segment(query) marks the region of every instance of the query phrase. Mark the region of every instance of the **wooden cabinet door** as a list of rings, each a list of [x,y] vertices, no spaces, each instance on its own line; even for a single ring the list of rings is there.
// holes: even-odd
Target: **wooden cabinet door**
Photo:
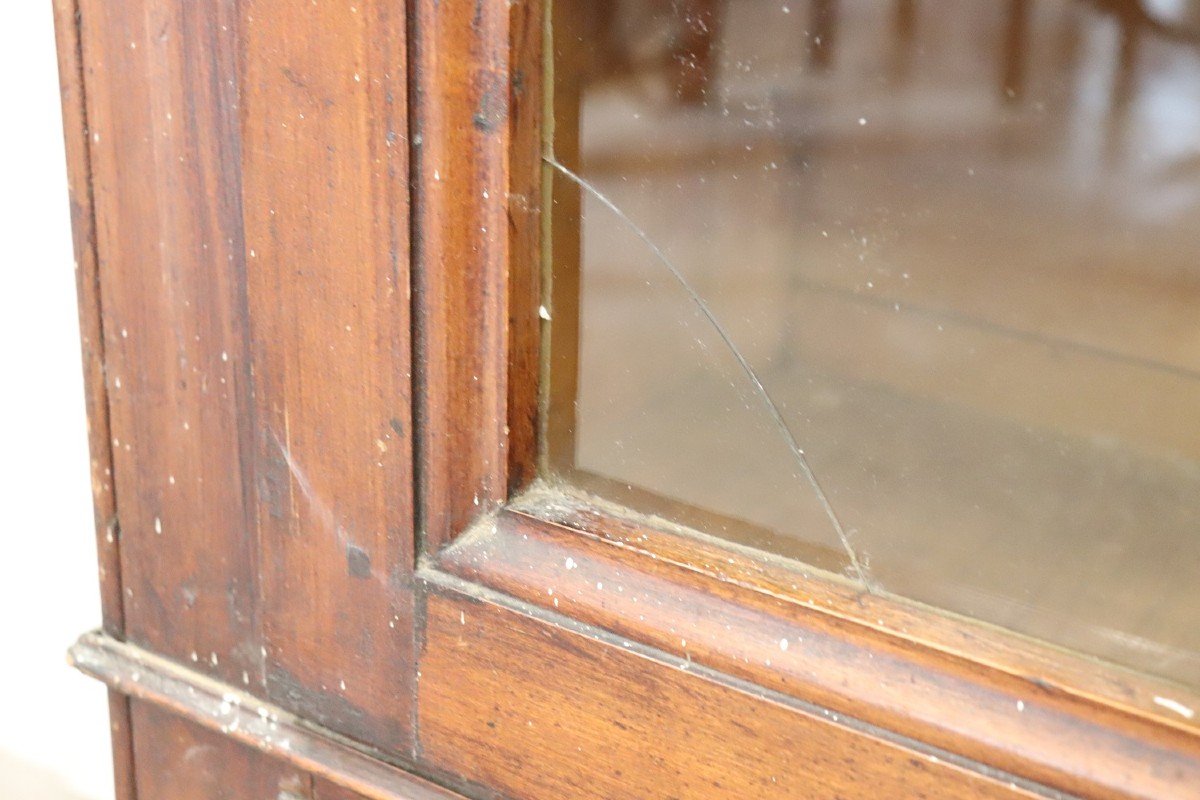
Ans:
[[[553,443],[575,435],[579,351],[589,334],[580,277],[583,207],[618,209],[579,172],[582,76],[624,73],[642,50],[583,64],[600,35],[630,38],[682,13],[662,61],[684,107],[704,101],[712,68],[732,69],[709,34],[737,3],[588,4],[519,0],[55,0],[88,393],[104,629],[84,635],[71,653],[76,666],[109,685],[120,798],[557,798],[1200,797],[1200,724],[1195,684],[1128,669],[900,598],[819,568],[820,560],[732,542],[702,517],[647,512],[636,499],[559,462]],[[811,70],[832,70],[838,4],[805,5]],[[693,291],[694,313],[732,342],[708,304]],[[1003,94],[1018,95],[1022,64],[1005,60]],[[642,25],[605,16],[636,6],[651,16]],[[1019,36],[1028,4],[1014,3],[1006,30]],[[913,9],[902,3],[896,25],[912,24]]]

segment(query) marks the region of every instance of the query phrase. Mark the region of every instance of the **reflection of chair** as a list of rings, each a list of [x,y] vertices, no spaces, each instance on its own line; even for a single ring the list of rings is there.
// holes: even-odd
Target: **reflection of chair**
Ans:
[[[585,81],[589,82],[633,75],[661,74],[671,81],[677,101],[687,105],[704,105],[720,68],[717,53],[728,0],[636,0],[624,2],[615,1],[578,4],[587,41],[594,43]],[[1113,105],[1126,101],[1132,88],[1139,39],[1144,32],[1173,41],[1200,45],[1200,0],[1185,0],[1170,16],[1148,9],[1145,0],[1078,0],[1082,4],[1114,18],[1122,32]],[[1024,92],[1034,0],[1009,0],[1001,57],[1000,92],[1006,100],[1019,100]],[[796,0],[807,5],[807,64],[816,72],[833,65],[839,13],[838,0]],[[894,34],[902,52],[896,69],[903,73],[908,50],[913,43],[918,15],[917,0],[896,0]],[[637,51],[648,35],[655,39],[649,51]]]
[[[727,0],[659,0],[657,2],[630,4],[616,2],[596,3],[585,11],[588,41],[595,43],[596,54],[590,78],[594,80],[646,71],[664,70],[672,73],[676,98],[682,103],[692,105],[703,104],[716,76],[715,46],[719,39]],[[670,31],[665,50],[656,58],[638,60],[630,50],[626,20],[619,19],[622,14],[654,13],[669,5],[674,30]],[[838,0],[808,0],[810,17],[807,35],[809,42],[808,60],[813,69],[824,69],[832,64]],[[901,18],[911,19],[915,0],[899,0]]]

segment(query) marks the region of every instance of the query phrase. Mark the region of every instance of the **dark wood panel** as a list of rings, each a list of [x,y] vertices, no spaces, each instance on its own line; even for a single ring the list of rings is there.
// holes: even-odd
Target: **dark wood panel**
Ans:
[[[956,620],[957,640],[977,656],[992,651],[996,663],[976,663],[919,638],[923,621],[895,601],[864,598],[860,610],[871,622],[833,614],[828,602],[804,603],[785,585],[766,593],[732,578],[753,565],[761,575],[770,569],[728,553],[724,559],[695,547],[689,557],[657,548],[653,531],[618,542],[515,511],[505,511],[492,534],[468,537],[443,553],[442,568],[494,590],[794,698],[819,705],[1060,790],[1096,797],[1129,798],[1193,797],[1200,787],[1200,738],[1191,726],[1171,726],[1152,711],[1153,687],[1133,675],[1085,661],[1075,666],[1124,682],[1128,695],[1108,701],[1071,692],[1071,682],[1059,683],[1072,659],[1009,635],[1007,646],[1045,657],[1045,663],[1027,671],[1009,669],[1015,660],[1003,652],[1004,634]],[[568,517],[570,498],[547,496],[518,502]],[[809,591],[821,589],[821,577],[809,574],[801,578]],[[1140,710],[1131,702],[1140,691],[1151,692]],[[1180,696],[1164,683],[1156,688],[1166,696]],[[725,580],[704,573],[711,567],[724,573]],[[829,598],[836,597],[837,584],[828,587]]]
[[[509,796],[527,799],[638,797],[711,798],[776,797],[841,798],[912,797],[937,798],[1007,798],[1040,796],[1000,775],[990,775],[947,761],[936,752],[916,750],[848,724],[837,715],[788,705],[748,684],[738,687],[701,673],[686,660],[664,659],[627,641],[582,633],[564,619],[538,619],[456,590],[435,586],[429,594],[419,689],[419,728],[423,756],[436,765]]]
[[[536,247],[539,201],[533,188],[540,179],[537,117],[540,79],[538,62],[519,63],[521,84],[514,83],[511,36],[516,32],[519,58],[532,58],[540,44],[540,2],[482,3],[471,0],[418,0],[414,7],[413,113],[416,190],[414,291],[417,346],[424,366],[418,377],[423,535],[433,551],[467,527],[482,512],[496,507],[507,498],[510,458],[516,458],[515,482],[530,477],[535,386],[509,385],[508,358],[515,353],[526,372],[510,379],[536,382],[536,322],[527,320],[537,293],[537,261],[528,250]],[[516,157],[509,148],[519,138],[525,151]],[[508,449],[510,431],[517,447],[511,456]],[[510,313],[518,326],[510,335]]]
[[[269,698],[326,726],[387,750],[410,750],[413,552],[409,312],[405,17],[403,5],[377,0],[346,4],[283,0],[249,0],[240,4],[243,47],[242,153],[249,317],[255,396],[257,515],[262,551],[262,617]]]
[[[103,374],[107,385],[115,494],[120,498],[118,530],[127,637],[244,686],[261,684],[261,655],[255,615],[255,549],[244,496],[244,433],[248,420],[248,364],[244,347],[243,260],[239,166],[236,17],[233,0],[182,3],[169,0],[82,1],[80,9],[103,328]]]
[[[301,770],[211,730],[203,728],[144,701],[134,700],[132,717],[138,796],[150,800],[165,798],[176,800],[304,800],[311,797],[309,776]]]

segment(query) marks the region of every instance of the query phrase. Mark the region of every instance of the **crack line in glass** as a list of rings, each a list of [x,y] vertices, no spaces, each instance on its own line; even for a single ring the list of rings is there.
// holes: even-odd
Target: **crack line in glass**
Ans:
[[[874,585],[851,543],[847,532],[810,464],[804,452],[758,374],[734,342],[730,334],[714,314],[708,304],[682,273],[640,227],[594,186],[551,156],[545,155],[542,161],[563,175],[607,208],[645,244],[684,290],[718,335],[750,382],[769,414],[776,428],[784,440],[795,462],[809,484],[832,526],[850,562],[851,568],[867,593],[877,593]]]

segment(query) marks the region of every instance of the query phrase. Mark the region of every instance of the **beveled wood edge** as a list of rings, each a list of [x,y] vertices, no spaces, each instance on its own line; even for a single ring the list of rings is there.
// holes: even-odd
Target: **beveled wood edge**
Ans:
[[[506,3],[415,1],[409,7],[411,181],[414,419],[417,472],[418,549],[437,550],[469,527],[476,514],[499,508],[511,491],[525,487],[536,474],[540,355],[542,196],[542,0],[511,0]]]
[[[100,260],[97,246],[84,57],[79,0],[52,0],[56,46],[76,284],[89,450],[89,461],[103,629],[111,635],[121,636],[124,629],[124,603],[120,563],[120,535],[113,479],[113,463],[107,388],[105,380],[104,342],[99,275]],[[108,692],[114,795],[119,800],[137,800],[133,755],[129,699],[116,691]]]
[[[90,474],[100,579],[103,627],[112,634],[120,635],[125,624],[120,570],[119,535],[113,477],[113,458],[109,422],[109,401],[105,375],[105,347],[99,278],[100,260],[97,247],[84,57],[79,0],[53,0],[53,6],[69,196],[88,432]]]
[[[802,753],[799,777],[815,780],[824,789],[787,796],[856,797],[1011,797],[1065,800],[1069,795],[953,753],[774,691],[496,591],[446,573],[427,561],[419,572],[427,609],[428,622],[422,647],[422,698],[453,699],[480,670],[489,674],[492,688],[473,702],[478,713],[434,723],[430,717],[442,713],[438,700],[422,701],[421,740],[428,758],[444,764],[448,747],[456,763],[448,768],[499,781],[505,797],[526,796],[512,787],[513,771],[530,770],[530,797],[626,797],[610,784],[635,762],[624,757],[649,753],[656,790],[627,796],[652,798],[667,796],[728,796],[728,786],[741,786],[745,796],[759,796],[751,789]],[[696,768],[711,746],[722,747],[712,736],[730,736],[734,745],[769,748],[762,755],[774,765],[767,774],[759,771],[762,759],[729,762],[727,750],[720,758],[729,769],[722,780],[672,792],[681,774]],[[558,731],[587,743],[549,756],[522,732],[528,728]],[[627,692],[670,714],[675,728],[646,727],[646,719],[617,699]],[[925,786],[930,793],[912,793],[908,777],[929,769],[950,780]],[[536,761],[548,760],[547,771],[566,770],[573,778],[548,789],[542,764],[523,763],[527,753]],[[884,753],[884,771],[871,770],[880,783],[862,784],[856,775]],[[767,729],[745,724],[746,715],[762,713],[773,717]],[[673,747],[682,726],[695,749]],[[529,724],[547,710],[545,702],[554,706],[547,726]],[[447,658],[466,667],[447,676],[443,668]],[[516,735],[505,742],[492,740],[492,729]],[[493,721],[507,709],[512,727]],[[775,730],[771,745],[758,738],[768,729]],[[725,714],[736,720],[731,727],[723,724]],[[509,779],[491,773],[498,767]],[[724,699],[714,704],[714,691]]]
[[[845,715],[1062,791],[1094,797],[1200,797],[1200,726],[1153,701],[1157,698],[1190,709],[1197,700],[1179,687],[1076,656],[1011,633],[892,598],[864,595],[848,582],[653,524],[572,492],[540,484],[496,514],[486,518],[429,564],[440,572],[663,651],[768,690]]]
[[[246,692],[133,645],[119,641],[98,631],[83,634],[69,651],[68,659],[73,667],[109,686],[111,690],[125,697],[148,702],[372,800],[461,800],[465,797],[393,763],[384,755],[367,749]]]
[[[481,603],[521,615],[537,624],[547,636],[555,629],[586,637],[593,641],[638,657],[664,671],[681,672],[735,691],[749,702],[765,701],[905,750],[911,755],[954,768],[1006,786],[1015,791],[1052,800],[1065,800],[1072,796],[1040,783],[975,760],[954,752],[875,725],[865,720],[824,707],[711,667],[702,662],[650,644],[633,640],[574,616],[570,616],[454,574],[427,560],[418,571],[418,576],[428,587],[425,598],[457,598],[472,604]],[[607,677],[604,681],[616,687],[632,677],[622,672]],[[604,725],[596,726],[596,745],[601,749],[605,743]],[[478,531],[473,530],[459,541],[476,539]]]

